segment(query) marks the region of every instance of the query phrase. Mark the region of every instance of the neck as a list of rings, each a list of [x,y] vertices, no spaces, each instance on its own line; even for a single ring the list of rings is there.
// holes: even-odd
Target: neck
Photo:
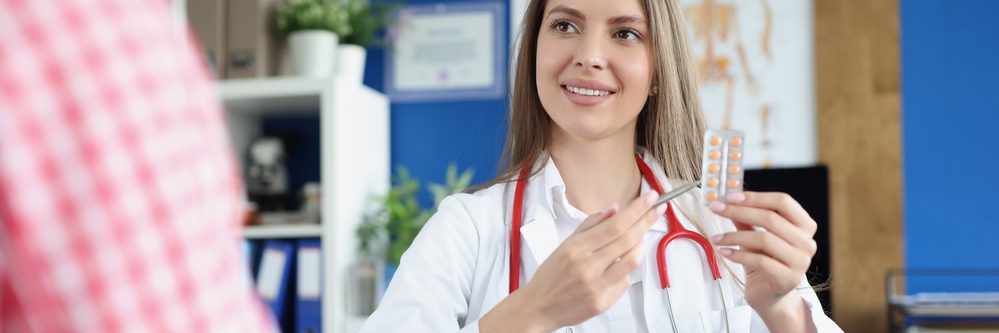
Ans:
[[[634,158],[634,140],[631,136],[621,139],[581,142],[578,138],[574,143],[557,139],[553,140],[550,152],[553,160],[561,175],[566,186],[566,193],[569,203],[588,215],[594,214],[616,202],[622,207],[638,196],[641,188],[641,175]]]

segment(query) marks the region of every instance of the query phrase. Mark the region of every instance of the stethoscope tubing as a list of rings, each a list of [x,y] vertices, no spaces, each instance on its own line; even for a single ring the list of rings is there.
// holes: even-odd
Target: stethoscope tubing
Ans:
[[[703,250],[714,280],[717,284],[722,303],[726,325],[726,331],[729,331],[727,302],[722,292],[721,281],[721,275],[713,248],[704,236],[687,229],[680,224],[671,203],[667,202],[667,208],[666,217],[669,231],[659,242],[657,248],[657,265],[660,281],[660,285],[665,291],[673,331],[677,332],[672,302],[669,296],[669,280],[666,256],[666,249],[670,242],[679,239],[688,239],[698,244]],[[521,236],[520,229],[522,225],[523,211],[523,197],[530,171],[529,165],[525,165],[519,174],[516,184],[513,206],[510,246],[511,251],[510,256],[509,292],[512,293],[519,289],[521,257]],[[638,154],[635,155],[636,162],[645,180],[659,193],[665,193],[662,187],[649,167]]]

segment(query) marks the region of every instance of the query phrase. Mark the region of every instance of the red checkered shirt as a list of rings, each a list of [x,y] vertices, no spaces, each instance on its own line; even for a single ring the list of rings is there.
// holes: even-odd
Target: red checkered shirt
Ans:
[[[247,278],[239,244],[240,180],[214,89],[186,28],[170,16],[167,0],[0,0],[0,326],[2,332],[244,332],[273,331],[274,325]]]

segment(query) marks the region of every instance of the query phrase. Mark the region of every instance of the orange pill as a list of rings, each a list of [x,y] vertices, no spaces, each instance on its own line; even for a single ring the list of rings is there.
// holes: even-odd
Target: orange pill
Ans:
[[[720,144],[721,142],[721,138],[717,136],[713,136],[709,139],[709,143],[712,145],[716,146]]]
[[[713,160],[719,159],[721,155],[721,153],[720,152],[716,150],[713,150],[709,152],[709,158]]]
[[[740,152],[730,152],[729,157],[729,159],[736,160],[740,159],[742,155]]]
[[[710,164],[708,167],[708,172],[711,173],[715,173],[719,172],[720,167],[716,164]]]
[[[741,170],[741,169],[738,165],[734,165],[729,167],[729,173],[735,174],[740,172]]]
[[[743,142],[741,137],[732,137],[730,140],[731,145],[734,146],[741,146]]]
[[[727,183],[729,188],[734,188],[738,187],[740,183],[739,180],[736,180],[732,179],[734,180],[729,180]]]
[[[709,201],[713,201],[717,199],[717,193],[713,192],[708,192],[706,195],[706,199]]]
[[[715,187],[718,185],[719,181],[717,178],[711,178],[707,180],[707,186],[710,187]]]

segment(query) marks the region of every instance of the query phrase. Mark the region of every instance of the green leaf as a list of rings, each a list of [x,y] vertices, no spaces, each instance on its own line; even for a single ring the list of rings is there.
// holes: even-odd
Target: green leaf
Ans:
[[[376,40],[375,35],[379,30],[393,23],[391,12],[402,2],[390,3],[370,3],[369,0],[344,0],[344,6],[347,10],[349,24],[352,28],[352,33],[342,37],[341,42],[345,44],[349,44],[358,45],[363,47],[374,46],[380,46],[385,43],[380,40]]]
[[[277,25],[278,31],[284,34],[290,34],[297,31],[316,29],[330,31],[341,37],[350,35],[353,29],[350,23],[350,17],[347,9],[340,1],[320,0],[289,0],[279,10],[277,16]]]
[[[382,253],[389,262],[398,263],[402,255],[411,244],[445,197],[465,190],[474,174],[473,170],[466,170],[458,174],[456,165],[452,162],[447,169],[445,184],[428,184],[428,189],[434,197],[434,206],[430,209],[424,209],[417,201],[421,186],[419,180],[411,177],[408,169],[403,166],[397,166],[392,177],[393,185],[385,195],[372,198],[377,204],[377,208],[366,214],[364,219],[356,231],[362,254],[374,256]]]

